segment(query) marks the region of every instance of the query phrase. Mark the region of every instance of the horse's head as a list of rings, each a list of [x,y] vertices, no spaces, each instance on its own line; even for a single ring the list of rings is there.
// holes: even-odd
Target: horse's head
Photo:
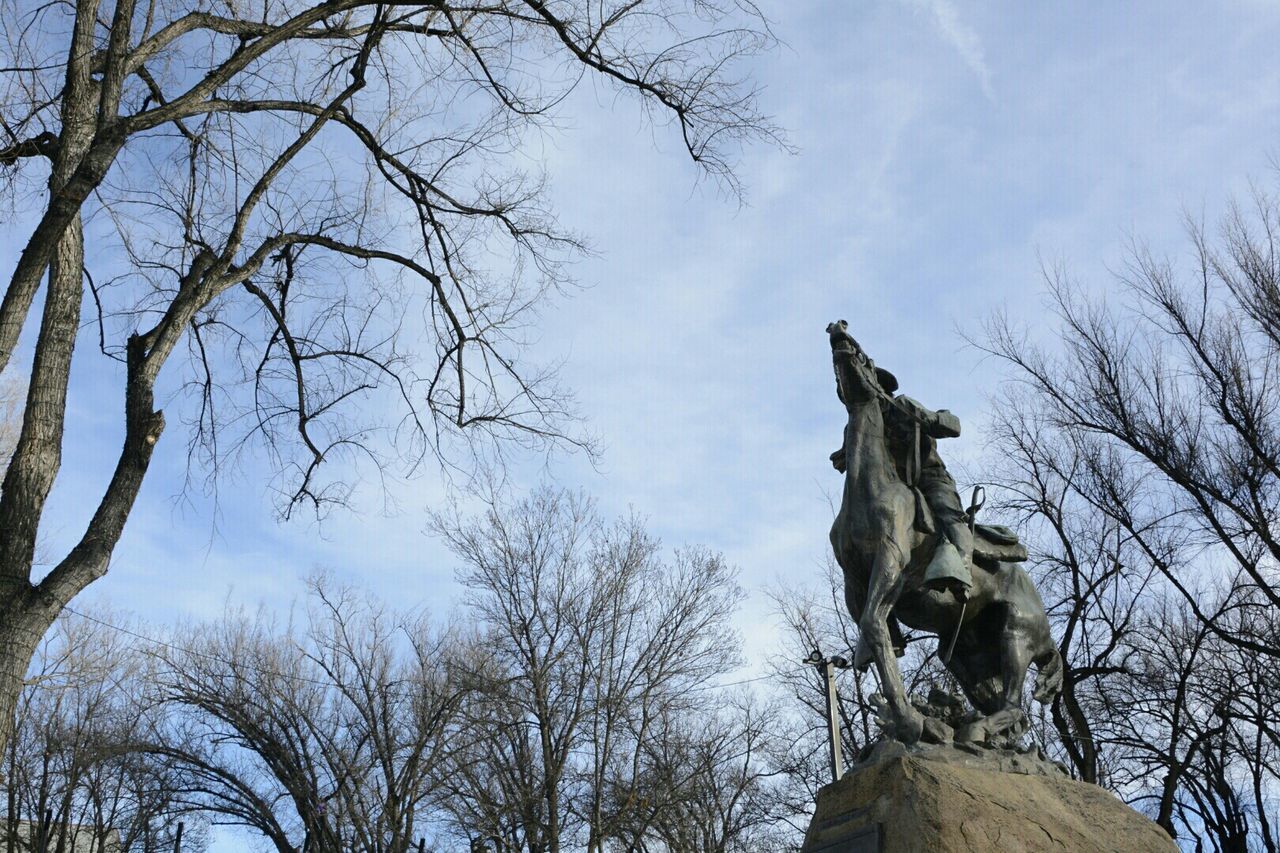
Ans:
[[[844,319],[827,324],[826,331],[829,336],[832,350],[862,351],[859,345],[848,332],[848,323]]]
[[[848,332],[847,321],[840,320],[827,325],[826,331],[829,336],[837,378],[837,393],[842,402],[848,405],[865,402],[885,393],[873,362],[866,354],[858,343]]]

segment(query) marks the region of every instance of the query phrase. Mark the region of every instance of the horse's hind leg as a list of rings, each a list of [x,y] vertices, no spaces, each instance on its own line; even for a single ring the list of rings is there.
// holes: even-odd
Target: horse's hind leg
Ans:
[[[1021,706],[1021,700],[1026,678],[1032,656],[1025,633],[1007,629],[1002,635],[1001,642],[1004,699],[1006,706]]]
[[[1023,691],[1033,654],[1030,635],[1011,617],[1001,637],[1003,679],[1004,709],[996,716],[1005,715],[1008,721],[1001,721],[1001,729],[1006,733],[1010,746],[1019,741],[1030,725],[1022,705]]]
[[[1021,739],[1029,725],[1021,704],[1023,690],[1033,655],[1029,635],[1014,612],[1009,612],[1000,635],[1000,695],[991,714],[957,731],[956,741],[991,742],[995,745],[1009,747]]]

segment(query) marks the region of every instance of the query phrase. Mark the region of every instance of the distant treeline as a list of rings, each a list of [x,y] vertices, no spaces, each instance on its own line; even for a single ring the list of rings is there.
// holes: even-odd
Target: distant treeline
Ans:
[[[306,602],[290,617],[237,611],[156,639],[120,614],[67,613],[43,644],[23,695],[5,774],[12,820],[53,810],[53,824],[118,832],[121,851],[170,850],[178,819],[187,821],[184,851],[206,847],[210,824],[236,824],[275,851],[378,851],[443,850],[536,851],[578,850],[767,851],[793,846],[805,821],[807,797],[788,771],[790,729],[778,703],[762,701],[743,686],[717,687],[738,664],[741,642],[730,626],[742,594],[733,573],[718,555],[690,547],[665,556],[637,518],[603,521],[588,500],[570,493],[543,490],[474,519],[438,516],[433,525],[458,554],[464,599],[451,619],[434,619],[421,607],[389,608],[326,576],[311,578]]]
[[[857,644],[833,563],[823,584],[789,583],[771,594],[783,629],[770,676],[734,684],[741,643],[731,626],[743,592],[720,556],[695,547],[665,555],[637,518],[607,521],[580,495],[545,489],[519,501],[497,502],[480,518],[438,514],[431,525],[457,555],[463,597],[455,614],[432,618],[414,601],[393,610],[327,577],[312,578],[306,603],[288,618],[235,611],[157,639],[122,615],[66,613],[45,640],[26,681],[4,767],[11,839],[21,819],[116,831],[124,851],[165,850],[179,818],[187,821],[186,849],[201,849],[211,824],[237,824],[279,851],[408,851],[414,849],[516,851],[767,851],[796,847],[817,787],[828,781],[821,681],[802,661],[812,650],[842,654]],[[974,343],[1011,367],[1011,379],[991,402],[985,482],[999,498],[990,514],[1021,532],[1065,662],[1063,695],[1035,718],[1034,734],[1078,779],[1103,785],[1155,820],[1189,850],[1276,851],[1280,843],[1280,311],[1280,202],[1260,193],[1249,211],[1233,209],[1214,236],[1191,222],[1189,269],[1135,246],[1110,295],[1095,295],[1058,269],[1047,271],[1057,334],[1034,337],[1003,316],[993,319]],[[841,674],[843,753],[853,758],[878,734],[866,700],[875,687],[868,675]],[[948,683],[931,638],[911,637],[904,668],[912,691]]]

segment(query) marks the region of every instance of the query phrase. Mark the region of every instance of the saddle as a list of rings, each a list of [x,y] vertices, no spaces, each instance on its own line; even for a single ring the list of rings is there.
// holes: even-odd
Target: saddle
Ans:
[[[1019,541],[1015,532],[1007,526],[997,525],[975,524],[973,557],[977,560],[1009,562],[1024,562],[1029,558],[1026,546]]]
[[[1019,540],[1016,533],[1009,527],[1002,525],[974,524],[973,555],[974,561],[995,562],[1025,562],[1028,558],[1027,548]],[[927,535],[932,535],[938,531],[932,512],[919,488],[911,487],[915,497],[916,512],[914,525],[916,529]]]

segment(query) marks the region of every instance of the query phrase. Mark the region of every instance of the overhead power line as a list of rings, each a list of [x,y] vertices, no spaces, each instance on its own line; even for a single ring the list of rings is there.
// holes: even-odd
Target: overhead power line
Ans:
[[[75,616],[103,627],[156,646],[180,653],[196,656],[230,668],[250,669],[262,675],[281,678],[322,687],[333,687],[335,682],[311,678],[304,675],[269,669],[253,663],[241,661],[233,661],[218,655],[160,639],[79,611],[69,605],[63,609]],[[723,683],[712,683],[686,688],[691,692],[700,692],[708,690],[723,689],[769,680],[775,677],[771,673]]]

